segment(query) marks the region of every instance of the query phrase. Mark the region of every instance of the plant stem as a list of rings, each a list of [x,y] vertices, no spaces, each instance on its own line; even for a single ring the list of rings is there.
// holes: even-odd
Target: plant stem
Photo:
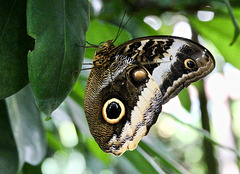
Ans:
[[[207,166],[207,173],[212,174],[217,174],[218,172],[218,164],[216,159],[214,156],[215,151],[213,146],[211,142],[209,141],[204,137],[203,142],[204,159]],[[199,82],[198,91],[199,89],[199,95],[201,114],[201,118],[202,128],[210,133],[210,124],[209,117],[207,109],[207,101],[204,88],[204,84],[203,80]]]

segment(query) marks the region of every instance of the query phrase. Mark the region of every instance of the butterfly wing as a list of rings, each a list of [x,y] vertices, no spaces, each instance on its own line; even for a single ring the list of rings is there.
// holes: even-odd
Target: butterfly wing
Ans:
[[[152,76],[154,80],[158,85],[162,93],[163,97],[163,104],[165,103],[178,94],[183,88],[188,86],[193,82],[197,81],[201,79],[207,75],[213,70],[215,66],[215,62],[214,58],[210,52],[200,44],[196,43],[191,40],[183,38],[171,36],[152,36],[148,37],[144,37],[131,40],[122,44],[118,46],[113,50],[116,54],[120,54],[125,55],[134,59],[138,62],[147,64],[145,66],[148,70]],[[159,63],[152,63],[154,62],[161,62]],[[145,63],[149,62],[149,64]]]
[[[142,66],[138,64],[135,60],[128,57],[127,56],[117,55],[111,65],[107,70],[93,69],[90,74],[86,87],[85,98],[85,110],[91,133],[103,151],[116,155],[120,155],[127,150],[131,150],[135,149],[138,143],[144,135],[146,135],[151,126],[156,122],[157,118],[161,111],[161,93],[157,85],[147,70]],[[134,78],[133,71],[136,75],[140,69],[141,70],[140,75],[136,76],[139,78]],[[124,113],[122,117],[120,116],[122,111]],[[115,107],[113,103],[120,106]]]
[[[86,115],[89,125],[91,133],[103,151],[116,155],[120,155],[127,150],[133,150],[144,135],[146,135],[151,126],[155,123],[161,111],[161,106],[170,99],[178,94],[183,88],[196,81],[204,77],[214,69],[215,65],[214,59],[210,52],[202,46],[190,40],[182,38],[170,36],[154,36],[135,39],[124,43],[112,49],[107,45],[112,45],[110,40],[103,45],[108,49],[102,50],[100,47],[99,53],[95,57],[95,64],[99,66],[92,69],[89,76],[86,87],[84,105]]]

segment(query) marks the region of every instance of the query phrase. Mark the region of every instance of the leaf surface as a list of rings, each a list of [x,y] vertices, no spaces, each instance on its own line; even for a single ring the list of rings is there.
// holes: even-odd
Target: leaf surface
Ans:
[[[31,38],[27,35],[26,26],[26,0],[10,0],[8,1],[0,0],[0,5],[1,3],[0,10],[0,99],[5,98],[15,93],[25,86],[28,82],[27,63],[27,53],[31,45]]]
[[[40,114],[35,104],[33,95],[30,86],[28,85],[17,93],[6,99],[9,116],[13,133],[17,146],[19,157],[19,168],[20,170],[25,161],[31,164],[35,165],[39,164],[45,155],[46,153],[46,143],[45,134],[40,117]]]
[[[10,174],[15,174],[18,169],[18,161],[19,163],[18,157],[18,153],[16,145],[11,128],[11,127],[8,114],[6,105],[5,100],[0,100],[0,119],[1,117],[0,126],[0,173],[3,174],[7,173]]]
[[[71,91],[78,77],[79,72],[74,71],[81,69],[84,53],[84,48],[76,45],[76,44],[84,46],[85,44],[85,34],[88,27],[89,19],[88,1],[86,0],[79,1],[75,0],[66,1],[62,0],[57,1],[37,0],[29,0],[27,6],[27,12],[28,34],[36,40],[35,49],[28,54],[29,78],[37,104],[40,110],[47,115],[49,115],[58,107]]]

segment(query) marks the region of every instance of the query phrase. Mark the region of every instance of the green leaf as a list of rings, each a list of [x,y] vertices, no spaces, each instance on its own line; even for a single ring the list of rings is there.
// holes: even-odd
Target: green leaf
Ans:
[[[46,151],[46,145],[45,134],[40,117],[40,114],[35,104],[33,95],[30,86],[28,85],[17,93],[10,97],[6,99],[8,111],[12,128],[12,129],[17,146],[19,155],[19,168],[21,168],[24,162],[27,162],[34,165],[39,164],[45,155]]]
[[[128,151],[123,154],[123,157],[127,159],[140,173],[149,173],[153,174],[158,173],[163,174],[164,172],[154,163],[153,159],[150,158],[145,152],[140,150],[141,152],[140,154],[139,150],[141,148],[137,148],[139,149],[133,151]]]
[[[109,162],[111,157],[110,154],[108,154],[102,151],[96,142],[93,138],[88,138],[87,140],[87,144],[88,148],[94,156],[98,158],[106,164],[110,163]]]
[[[230,63],[236,67],[240,69],[240,64],[239,57],[240,39],[236,40],[236,42],[231,46],[229,45],[234,34],[233,31],[234,31],[234,27],[231,20],[229,16],[225,15],[221,16],[215,16],[214,19],[208,22],[202,22],[197,19],[198,18],[193,18],[189,17],[191,25],[193,26],[195,30],[199,33],[205,38],[211,41],[217,48],[221,54],[222,54],[226,61]],[[235,12],[235,16],[238,22],[240,22],[240,15],[239,10],[238,12],[236,8]]]
[[[141,141],[139,144],[139,145],[145,152],[156,160],[162,168],[168,171],[167,173],[172,173],[185,174],[189,174],[189,173],[184,167],[179,164],[168,155],[165,154],[166,152],[161,151],[161,148],[156,149],[149,143]],[[155,142],[150,142],[153,143]]]
[[[1,3],[0,10],[1,13],[0,18],[0,99],[5,98],[15,93],[25,86],[28,82],[27,65],[27,53],[31,45],[30,38],[27,34],[26,29],[26,0],[11,0],[7,1],[3,0],[0,0],[0,5]]]
[[[64,151],[64,147],[61,142],[59,136],[52,132],[48,131],[47,130],[46,134],[48,145],[51,149],[53,149],[57,151]]]
[[[7,108],[4,100],[0,100],[0,115],[1,119],[0,124],[0,173],[3,174],[15,174],[18,169],[18,154],[16,144],[13,136],[9,119],[7,111]]]
[[[163,22],[162,23],[161,27],[157,30],[154,29],[150,26],[147,23],[143,22],[143,18],[142,17],[140,18],[133,17],[127,25],[126,27],[134,37],[152,36],[157,35],[171,35],[171,34],[173,31],[173,26],[175,25],[165,25],[165,18],[164,20],[160,20]],[[171,19],[167,19],[168,22]]]
[[[85,70],[83,71],[82,71],[80,75],[78,80],[75,85],[69,96],[82,107],[84,107],[84,96],[86,83],[89,73],[89,72]],[[87,62],[89,62],[92,60],[87,60]]]
[[[71,117],[75,124],[78,128],[80,132],[86,136],[90,137],[90,133],[86,118],[84,112],[83,106],[81,106],[73,100],[73,99],[69,97],[68,96],[64,102],[64,107],[66,111],[67,114]]]
[[[183,107],[188,111],[190,111],[191,106],[191,102],[188,90],[187,88],[184,88],[178,95],[179,98]]]
[[[74,71],[81,69],[81,66],[84,54],[84,48],[76,45],[76,44],[85,46],[85,34],[88,27],[89,19],[89,15],[88,0],[83,0],[79,1],[77,0],[65,1],[29,0],[27,6],[27,20],[28,34],[37,40],[34,51],[28,53],[29,78],[34,94],[39,109],[47,115],[50,115],[52,111],[58,107],[71,91],[78,77],[78,73],[74,73]]]
[[[96,19],[90,21],[89,29],[86,36],[88,42],[92,44],[98,45],[103,42],[110,40],[114,40],[117,34],[119,27],[113,25],[109,23],[104,22]],[[118,45],[122,43],[131,39],[130,33],[125,30],[124,29],[121,33],[120,37],[116,40],[115,45]],[[92,58],[93,58],[96,48],[92,48],[94,49],[88,49],[87,48],[85,57]]]

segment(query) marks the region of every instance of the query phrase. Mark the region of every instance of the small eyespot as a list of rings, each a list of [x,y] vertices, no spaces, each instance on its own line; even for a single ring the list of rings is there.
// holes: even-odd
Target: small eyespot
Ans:
[[[191,70],[196,67],[196,63],[191,59],[187,59],[184,61],[184,65],[186,68]]]
[[[146,80],[148,76],[147,72],[142,68],[136,68],[138,69],[134,69],[131,73],[131,75],[134,81],[138,82],[142,82]]]
[[[104,105],[102,109],[102,113],[103,117],[107,123],[113,124],[117,123],[122,119],[125,114],[125,107],[123,103],[118,99],[117,98],[113,98],[108,100],[107,100]]]

